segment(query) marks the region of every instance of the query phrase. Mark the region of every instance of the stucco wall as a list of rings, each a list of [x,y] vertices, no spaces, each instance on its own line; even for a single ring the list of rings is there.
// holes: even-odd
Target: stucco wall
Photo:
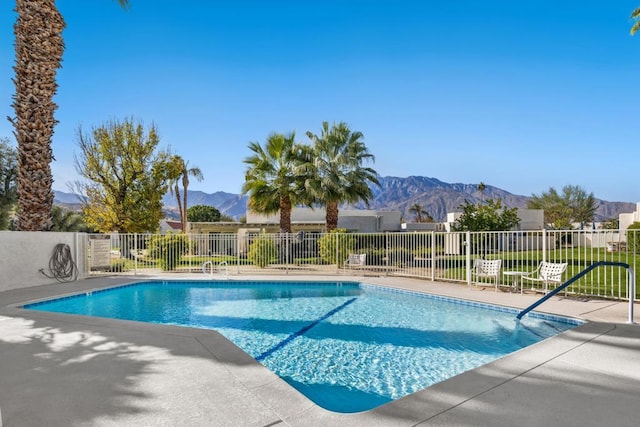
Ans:
[[[70,246],[72,257],[78,268],[78,279],[87,277],[86,266],[86,235],[82,233],[38,232],[19,232],[1,231],[0,236],[0,291],[21,288],[58,283],[56,279],[45,276],[38,270],[42,269],[51,276],[49,269],[49,262],[53,254],[55,246],[60,243]]]

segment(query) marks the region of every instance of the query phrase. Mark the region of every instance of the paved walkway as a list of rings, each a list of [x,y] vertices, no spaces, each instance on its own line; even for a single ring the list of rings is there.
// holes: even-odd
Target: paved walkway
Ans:
[[[554,298],[540,307],[539,311],[580,317],[589,323],[489,364],[367,412],[355,414],[336,414],[318,407],[214,331],[31,311],[18,308],[23,302],[130,282],[130,278],[96,278],[78,282],[0,292],[0,413],[3,427],[24,426],[409,426],[417,425],[518,426],[640,426],[640,326],[626,324],[628,305],[622,302]],[[532,303],[538,296],[470,289],[466,286],[400,278],[366,278],[367,282],[523,308]]]

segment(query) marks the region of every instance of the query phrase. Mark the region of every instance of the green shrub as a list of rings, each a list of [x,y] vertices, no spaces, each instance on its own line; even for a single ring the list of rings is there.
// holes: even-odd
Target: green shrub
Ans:
[[[366,264],[371,265],[378,266],[385,265],[385,261],[386,251],[384,248],[378,248],[378,249],[369,247],[361,252],[366,254]]]
[[[427,246],[419,246],[413,250],[413,255],[418,258],[430,258],[432,254],[432,248]]]
[[[355,240],[353,236],[347,234],[345,229],[336,229],[318,239],[319,253],[322,260],[329,264],[337,264],[338,266],[342,266],[350,253],[353,253],[355,245]]]
[[[165,271],[170,271],[175,270],[183,255],[188,254],[188,244],[189,246],[188,236],[179,233],[175,234],[170,232],[165,235],[155,236],[156,235],[150,237],[147,243],[150,257],[159,261],[160,267]]]
[[[628,230],[627,235],[627,248],[630,253],[640,254],[640,222],[633,222],[627,229]]]
[[[277,249],[276,244],[273,239],[265,234],[260,234],[251,244],[247,256],[248,260],[252,262],[255,265],[264,268],[271,263],[275,262],[277,259]]]
[[[396,247],[390,249],[388,254],[390,263],[397,266],[403,266],[408,264],[412,262],[414,257],[412,253],[409,249],[402,247]]]
[[[126,270],[126,261],[122,259],[117,259],[119,260],[112,260],[110,264],[110,266],[108,270],[110,272],[122,272]]]

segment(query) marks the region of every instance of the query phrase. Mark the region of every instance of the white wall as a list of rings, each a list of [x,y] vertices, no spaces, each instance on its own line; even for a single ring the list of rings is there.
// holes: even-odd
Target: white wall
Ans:
[[[49,262],[57,244],[62,243],[70,247],[73,260],[77,266],[79,271],[78,280],[87,277],[86,258],[86,235],[82,233],[42,232],[22,232],[0,231],[0,291],[59,283],[55,279],[47,278],[38,270],[43,269],[47,274],[52,275],[49,271]]]
[[[291,221],[304,223],[315,222],[325,222],[325,208],[320,208],[314,209],[303,207],[293,207],[291,213]],[[267,215],[255,213],[247,209],[246,216],[246,224],[278,224],[280,219],[279,212],[271,215]]]
[[[530,209],[518,208],[517,213],[520,220],[520,225],[516,228],[520,231],[535,230],[542,230],[544,227],[544,210],[538,209]]]
[[[631,213],[623,213],[619,214],[619,230],[625,230],[634,222],[640,222],[640,201],[636,205],[636,210]]]
[[[397,211],[385,211],[350,209],[341,209],[339,212],[338,227],[353,231],[366,232],[393,231],[400,231],[401,212]],[[292,223],[316,223],[324,225],[326,213],[324,206],[315,209],[303,207],[293,207],[291,214],[291,219]],[[279,224],[279,212],[270,216],[254,213],[248,210],[247,213],[247,225],[256,224]]]

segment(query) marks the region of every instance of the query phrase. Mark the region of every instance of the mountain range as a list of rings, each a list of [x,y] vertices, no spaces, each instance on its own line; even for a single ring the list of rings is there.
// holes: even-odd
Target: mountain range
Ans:
[[[477,184],[445,183],[435,178],[416,176],[404,177],[380,177],[380,186],[372,186],[373,198],[369,204],[369,209],[401,211],[409,221],[413,216],[409,211],[412,205],[419,204],[438,222],[444,221],[448,212],[459,211],[458,207],[466,200],[472,203],[477,203],[484,199],[502,199],[504,206],[525,208],[530,197],[514,194],[488,184],[481,195]],[[212,193],[188,190],[188,206],[201,205],[215,206],[221,213],[237,219],[246,214],[247,196],[219,191]],[[618,218],[619,213],[634,212],[636,203],[622,202],[613,202],[596,199],[597,206],[595,220],[602,221],[612,218]],[[56,191],[54,203],[70,208],[77,208],[80,202],[78,195]],[[174,196],[168,193],[162,198],[167,217],[177,218],[177,203]],[[366,209],[367,207],[363,202],[352,206],[342,206],[342,208]]]

